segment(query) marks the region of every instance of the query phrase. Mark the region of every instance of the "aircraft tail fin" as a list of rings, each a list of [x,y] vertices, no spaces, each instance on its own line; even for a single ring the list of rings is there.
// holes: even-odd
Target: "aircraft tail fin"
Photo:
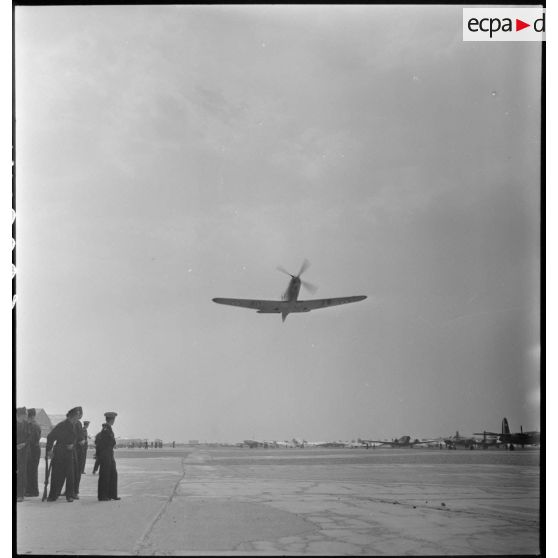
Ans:
[[[507,418],[504,417],[502,423],[502,434],[510,434],[509,424],[508,423]]]

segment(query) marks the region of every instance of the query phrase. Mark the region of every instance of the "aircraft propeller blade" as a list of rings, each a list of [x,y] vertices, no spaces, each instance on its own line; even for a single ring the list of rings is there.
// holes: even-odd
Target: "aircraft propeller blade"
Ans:
[[[281,266],[278,266],[276,269],[279,271],[288,275],[291,277],[295,277],[293,275],[286,270]]]
[[[303,272],[310,266],[310,263],[308,259],[305,259],[303,262],[299,272],[296,277],[300,277]]]
[[[312,294],[313,294],[317,291],[318,287],[315,285],[306,281],[301,281],[302,286]]]

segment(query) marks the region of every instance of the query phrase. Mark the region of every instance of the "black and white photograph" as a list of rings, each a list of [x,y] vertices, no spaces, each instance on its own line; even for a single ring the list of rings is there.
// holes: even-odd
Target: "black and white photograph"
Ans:
[[[13,315],[13,551],[19,554],[282,556],[544,555],[541,465],[544,461],[544,376],[541,365],[541,295],[544,188],[544,19],[515,4],[513,18],[458,4],[210,4],[15,5],[13,11],[12,311]]]

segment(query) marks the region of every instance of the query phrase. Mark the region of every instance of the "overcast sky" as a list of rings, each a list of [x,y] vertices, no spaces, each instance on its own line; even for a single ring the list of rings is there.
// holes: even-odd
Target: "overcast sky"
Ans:
[[[540,43],[463,43],[460,7],[355,6],[139,6],[17,7],[15,32],[17,147],[17,403],[61,414],[79,404],[96,432],[107,410],[117,411],[116,435],[237,442],[246,438],[320,440],[436,436],[498,429],[505,415],[512,430],[540,428],[540,292]],[[320,286],[314,295],[301,291],[302,298],[368,295],[364,302],[282,318],[212,303],[212,297],[279,298],[289,282],[276,266],[297,272],[305,257],[313,264],[302,278]]]

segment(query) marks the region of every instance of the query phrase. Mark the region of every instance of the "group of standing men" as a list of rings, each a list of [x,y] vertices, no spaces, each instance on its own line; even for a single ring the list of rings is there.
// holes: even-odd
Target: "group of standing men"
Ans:
[[[16,486],[17,502],[24,501],[24,497],[34,497],[39,496],[38,481],[38,468],[41,452],[40,444],[41,432],[41,427],[36,421],[36,411],[33,407],[28,410],[24,407],[16,409],[16,442],[17,464],[17,481]]]
[[[80,422],[84,412],[81,407],[75,407],[66,413],[66,419],[55,426],[47,436],[46,450],[47,464],[50,459],[50,468],[47,468],[47,480],[50,471],[51,483],[47,501],[55,501],[63,494],[69,503],[79,498],[80,476],[85,473],[85,465],[88,446],[88,421]],[[25,496],[39,496],[37,471],[41,452],[39,442],[41,435],[40,427],[33,419],[29,419],[30,412],[23,407],[16,409],[17,431],[17,501],[22,502]],[[115,437],[112,429],[117,413],[107,411],[101,431],[95,436],[96,456],[96,463],[99,467],[98,492],[99,501],[119,500],[117,493],[117,474],[114,456]],[[61,493],[65,484],[65,493]],[[35,416],[34,411],[31,416]]]

